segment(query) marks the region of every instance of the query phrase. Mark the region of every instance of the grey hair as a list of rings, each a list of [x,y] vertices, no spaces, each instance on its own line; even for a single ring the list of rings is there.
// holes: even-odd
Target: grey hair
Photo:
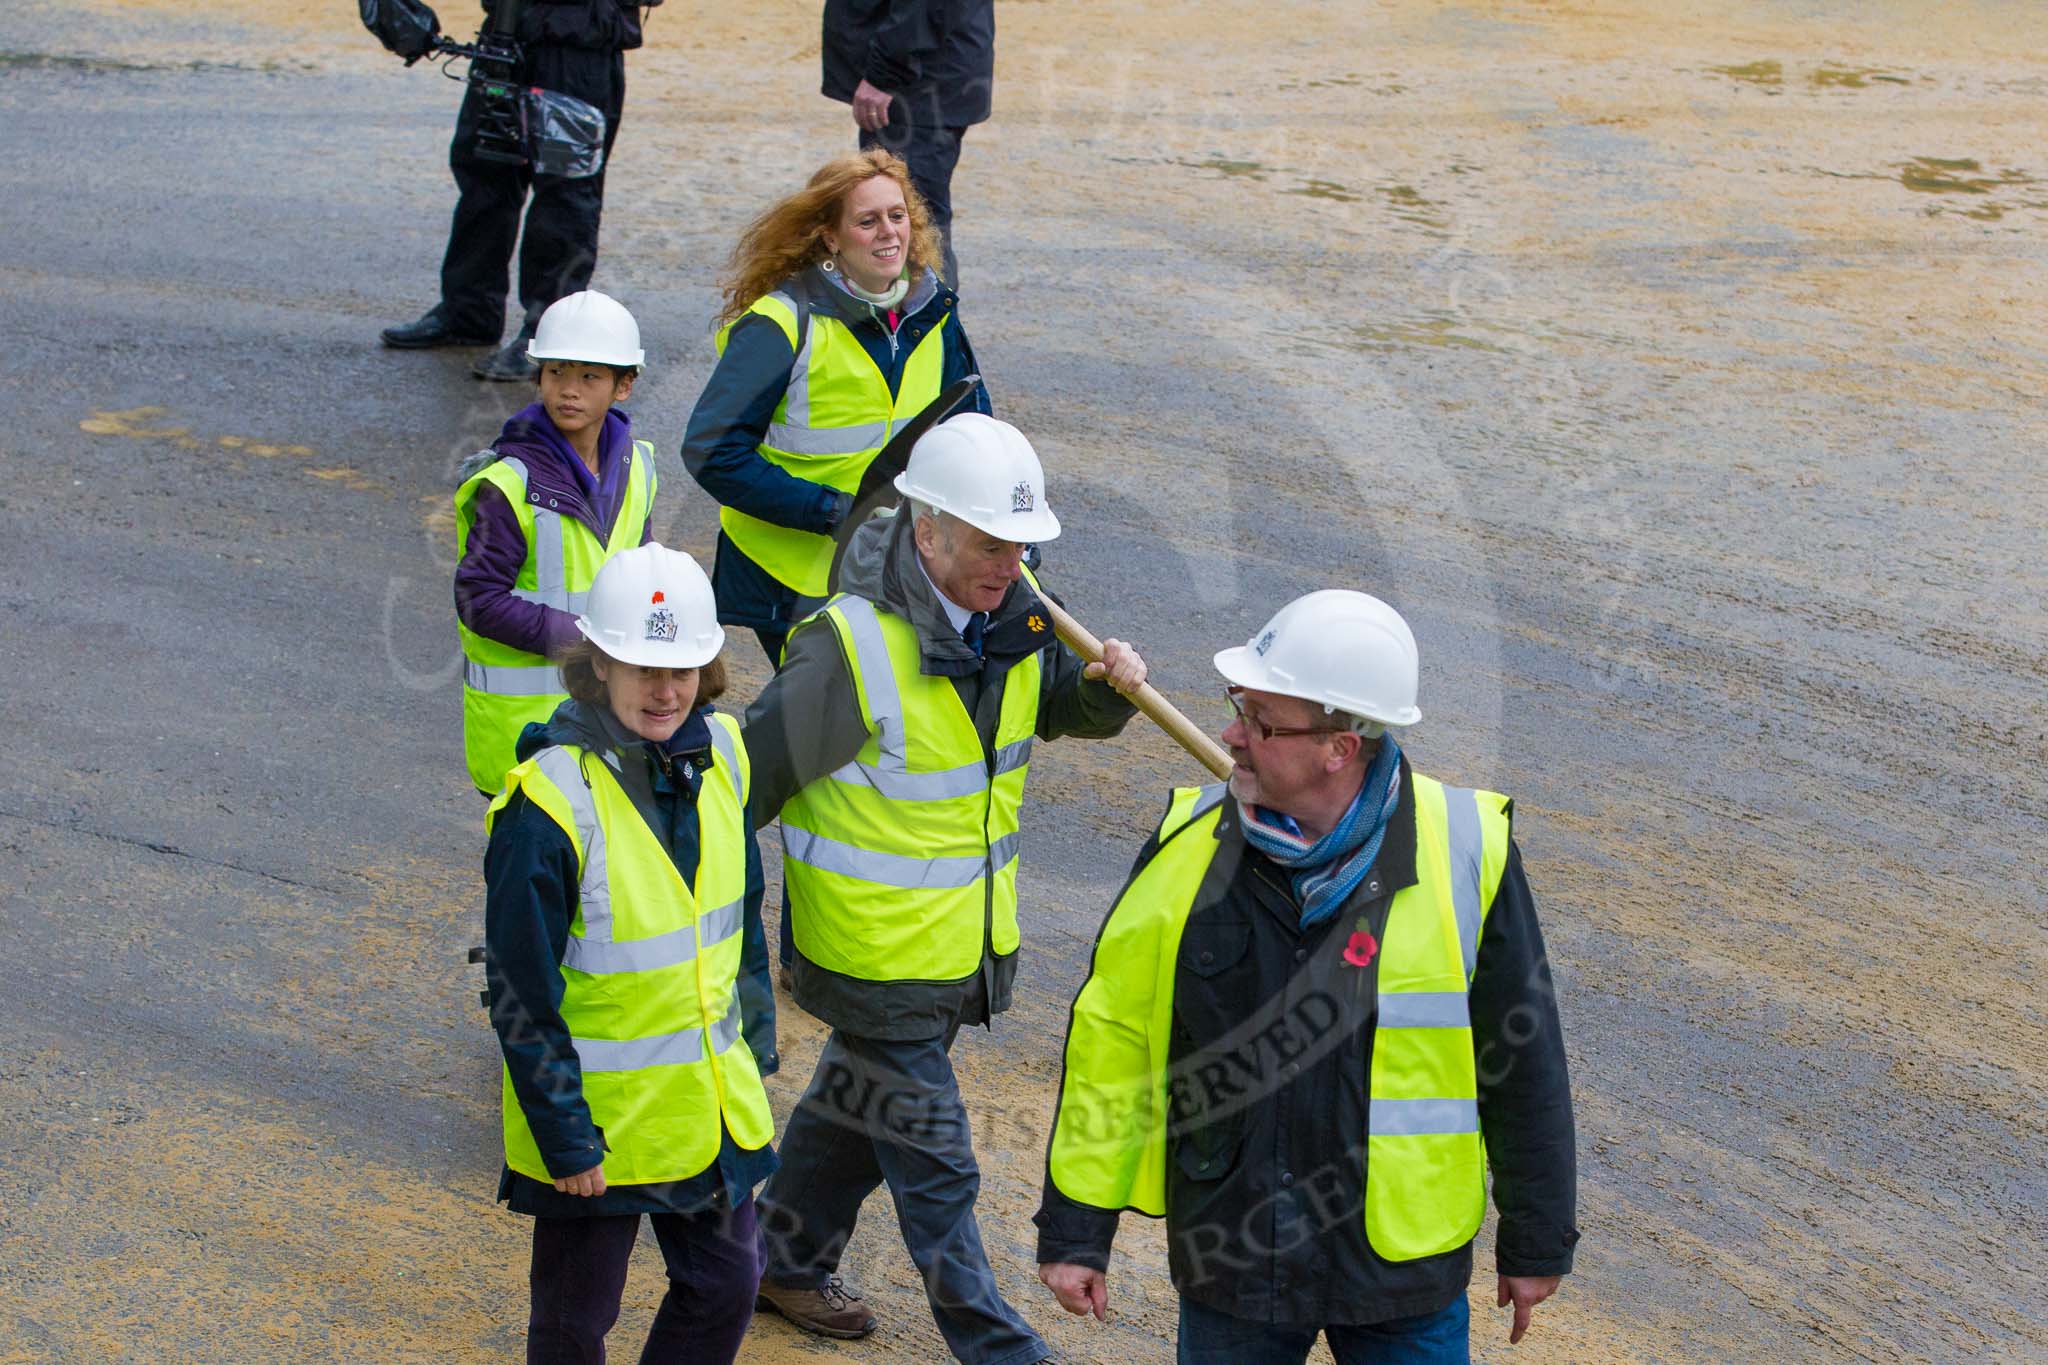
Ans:
[[[1351,713],[1338,711],[1335,707],[1325,704],[1322,707],[1323,712],[1334,719],[1341,718],[1346,731],[1357,734],[1366,739],[1377,739],[1385,735],[1387,727],[1384,723]]]

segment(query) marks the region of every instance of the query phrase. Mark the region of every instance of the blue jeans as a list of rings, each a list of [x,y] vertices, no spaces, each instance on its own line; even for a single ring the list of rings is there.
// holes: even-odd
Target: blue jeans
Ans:
[[[1366,1325],[1331,1325],[1323,1329],[1337,1365],[1469,1365],[1469,1304],[1462,1293],[1449,1306],[1437,1312]],[[1283,1327],[1237,1318],[1182,1298],[1180,1307],[1178,1365],[1302,1365],[1319,1334],[1316,1329]]]

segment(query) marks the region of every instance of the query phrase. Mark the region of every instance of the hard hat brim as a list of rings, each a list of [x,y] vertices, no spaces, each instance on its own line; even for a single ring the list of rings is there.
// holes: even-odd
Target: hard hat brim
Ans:
[[[601,630],[591,625],[587,617],[579,617],[575,623],[579,632],[609,658],[621,663],[640,667],[681,669],[701,667],[716,658],[724,647],[726,637],[722,626],[714,624],[709,635],[669,643],[624,640],[616,637],[619,633]]]
[[[1024,544],[1046,543],[1055,539],[1061,534],[1060,522],[1048,507],[1029,513],[1006,514],[985,518],[955,515],[961,521],[1003,541]]]
[[[921,491],[910,482],[907,471],[894,477],[893,487],[906,498],[921,502],[1001,540],[1025,544],[1045,543],[1057,538],[1061,532],[1060,521],[1048,506],[1040,506],[1030,512],[1018,513],[1005,512],[967,513],[941,506],[937,498]]]
[[[1421,713],[1418,707],[1386,709],[1371,706],[1360,699],[1349,705],[1341,698],[1320,693],[1312,694],[1289,678],[1275,675],[1249,644],[1218,651],[1213,657],[1213,665],[1226,681],[1236,686],[1302,699],[1391,727],[1408,727],[1420,722]]]
[[[615,352],[599,355],[577,348],[575,353],[566,353],[556,348],[540,349],[535,342],[530,340],[527,347],[527,357],[535,362],[556,361],[565,361],[635,368],[644,367],[645,350],[641,349],[632,351],[629,358],[626,352]]]
[[[1262,690],[1274,690],[1265,686],[1265,672],[1248,646],[1237,646],[1217,652],[1213,657],[1214,666],[1227,682],[1234,685]]]

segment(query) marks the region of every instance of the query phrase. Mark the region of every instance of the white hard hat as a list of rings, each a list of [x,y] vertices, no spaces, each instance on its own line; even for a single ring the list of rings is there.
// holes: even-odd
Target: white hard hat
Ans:
[[[979,413],[963,413],[940,422],[916,441],[905,471],[894,480],[894,487],[907,497],[944,511],[1000,540],[1021,543],[1043,543],[1059,536],[1060,524],[1046,502],[1043,468],[1029,441],[1012,425]]]
[[[585,290],[559,299],[545,310],[527,347],[528,357],[535,361],[560,360],[589,362],[624,367],[638,367],[645,363],[639,329],[629,310],[612,298],[595,290]]]
[[[652,543],[620,552],[601,567],[588,594],[585,612],[576,622],[578,630],[609,657],[625,664],[676,669],[699,667],[717,657],[726,637],[718,621],[713,589],[703,570],[689,554]]]
[[[1311,592],[1283,606],[1247,644],[1216,653],[1213,663],[1226,680],[1241,687],[1304,699],[1383,726],[1409,726],[1422,719],[1416,703],[1419,677],[1418,649],[1410,629],[1400,614],[1382,600],[1359,591],[1333,589]]]

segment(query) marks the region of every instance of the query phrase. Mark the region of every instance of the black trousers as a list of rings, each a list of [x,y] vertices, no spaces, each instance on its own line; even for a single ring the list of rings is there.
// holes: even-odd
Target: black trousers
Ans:
[[[665,1261],[669,1284],[639,1359],[646,1365],[729,1365],[736,1357],[752,1316],[762,1263],[755,1203],[751,1198],[734,1209],[721,1207],[698,1214],[648,1214]],[[640,1214],[578,1218],[536,1218],[530,1278],[531,1298],[527,1352],[528,1365],[601,1365],[606,1358],[604,1338],[618,1317],[629,1260],[639,1234]]]
[[[465,94],[450,152],[450,164],[459,192],[441,275],[442,308],[448,325],[459,334],[494,337],[502,334],[513,247],[519,243],[518,296],[526,322],[533,323],[553,301],[589,286],[597,256],[605,172],[574,179],[532,174],[529,168],[479,160],[474,150],[478,103],[473,89]],[[625,95],[624,53],[537,46],[527,54],[527,83],[578,97],[605,111],[606,164],[617,132]]]
[[[966,127],[938,127],[914,125],[905,120],[902,101],[892,101],[891,122],[878,132],[861,131],[858,142],[862,151],[879,146],[904,160],[918,194],[924,199],[943,244],[943,280],[957,292],[959,288],[957,262],[952,243],[951,227],[953,216],[950,183],[960,155]]]

